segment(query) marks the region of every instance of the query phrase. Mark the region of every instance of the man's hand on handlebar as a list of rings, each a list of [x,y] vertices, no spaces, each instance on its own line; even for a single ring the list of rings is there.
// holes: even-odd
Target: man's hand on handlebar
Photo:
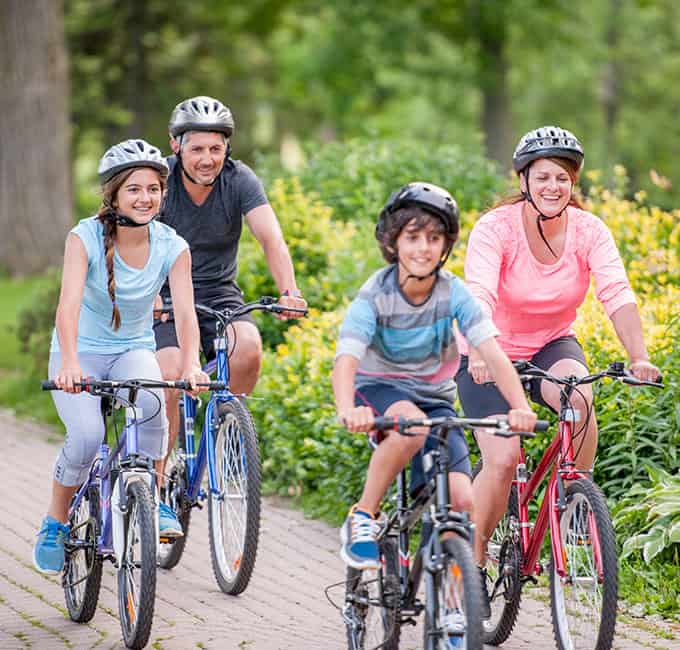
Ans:
[[[279,305],[300,310],[300,309],[307,310],[307,303],[298,290],[290,292],[284,292],[277,301]],[[303,314],[299,312],[289,311],[283,311],[274,315],[279,319],[284,320],[300,318]]]

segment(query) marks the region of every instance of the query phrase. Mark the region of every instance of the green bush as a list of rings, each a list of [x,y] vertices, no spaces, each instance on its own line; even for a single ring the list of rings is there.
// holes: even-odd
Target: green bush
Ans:
[[[502,191],[505,183],[496,165],[479,154],[466,151],[455,145],[443,144],[437,147],[406,137],[400,140],[379,140],[364,138],[326,144],[308,146],[306,165],[296,172],[304,191],[317,193],[323,202],[332,208],[334,218],[346,221],[374,221],[389,195],[403,184],[413,181],[428,181],[444,187],[452,193],[463,211],[480,210],[489,206],[495,195]],[[285,174],[275,158],[264,158],[257,163],[258,173],[269,183]]]

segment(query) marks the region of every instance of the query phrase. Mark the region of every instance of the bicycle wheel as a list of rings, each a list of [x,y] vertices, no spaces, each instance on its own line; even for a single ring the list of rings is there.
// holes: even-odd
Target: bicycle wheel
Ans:
[[[443,569],[433,575],[434,585],[434,602],[425,611],[424,638],[424,649],[429,650],[450,650],[454,648],[465,648],[469,650],[481,650],[483,646],[481,616],[481,587],[478,571],[469,542],[457,536],[453,536],[442,541],[444,557]],[[433,620],[430,612],[434,613]]]
[[[348,646],[349,650],[374,650],[378,648],[386,650],[398,650],[400,633],[400,593],[398,571],[398,557],[397,542],[391,538],[385,538],[380,546],[382,568],[375,570],[360,570],[348,567],[346,577],[346,592],[343,616],[346,626]]]
[[[191,504],[187,502],[185,495],[188,482],[186,470],[186,457],[184,423],[182,411],[182,406],[180,402],[180,429],[174,447],[169,456],[166,465],[167,484],[160,491],[160,499],[170,507],[176,514],[184,533],[182,537],[175,538],[166,543],[161,541],[159,545],[159,563],[161,568],[169,570],[177,565],[183,554],[188,536],[191,516]]]
[[[127,497],[127,511],[124,516],[124,530],[125,542],[122,561],[118,571],[118,601],[121,626],[126,646],[130,648],[143,648],[147,643],[152,625],[155,602],[156,580],[156,539],[155,516],[153,501],[147,484],[141,480],[130,480],[126,487]]]
[[[486,561],[487,579],[486,589],[490,600],[491,617],[482,621],[484,643],[490,645],[500,645],[508,639],[515,625],[519,613],[521,598],[521,566],[522,556],[519,535],[519,511],[516,485],[513,485],[510,492],[507,510],[488,539]],[[480,459],[473,471],[473,479],[481,471],[482,463]]]
[[[96,608],[101,584],[102,570],[102,557],[97,554],[97,541],[99,525],[99,491],[97,485],[89,485],[78,506],[69,519],[70,532],[66,547],[66,555],[62,582],[65,594],[66,606],[71,620],[80,623],[87,623],[93,618]]]
[[[257,436],[250,413],[240,401],[233,400],[219,404],[219,425],[215,441],[215,456],[219,494],[209,494],[209,522],[211,557],[214,575],[221,590],[228,594],[235,595],[244,591],[251,577],[257,553],[260,519],[261,466]]]
[[[618,588],[618,571],[614,531],[604,496],[598,487],[590,480],[580,479],[570,484],[566,490],[566,509],[561,513],[558,533],[561,539],[567,577],[563,579],[557,574],[553,560],[550,573],[551,607],[555,639],[560,650],[586,649],[605,650],[611,649],[615,630]]]

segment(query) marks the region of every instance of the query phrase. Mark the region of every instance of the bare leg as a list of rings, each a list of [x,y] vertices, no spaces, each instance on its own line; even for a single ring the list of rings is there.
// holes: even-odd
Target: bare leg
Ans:
[[[64,524],[68,521],[68,510],[71,499],[76,492],[79,486],[64,486],[53,479],[51,500],[47,514],[57,520]]]
[[[247,321],[238,321],[233,324],[235,329],[229,331],[230,349],[229,369],[230,373],[230,388],[236,394],[250,394],[253,390],[259,377],[262,357],[262,342],[257,328],[251,323]]]
[[[168,449],[167,447],[165,458],[154,462],[160,488],[164,483],[164,471],[168,456],[172,450],[179,430],[179,418],[178,407],[180,395],[177,390],[165,390],[165,398],[166,412],[168,423]],[[181,353],[179,348],[173,347],[168,347],[157,351],[156,355],[164,380],[170,381],[180,379],[181,369]]]
[[[517,438],[503,439],[481,430],[476,430],[476,438],[482,454],[483,468],[475,478],[473,485],[474,515],[473,520],[476,526],[475,543],[475,556],[477,563],[483,566],[487,540],[507,509],[508,498],[519,454],[520,445]],[[500,415],[490,415],[493,420]]]
[[[424,436],[411,437],[403,436],[396,432],[391,432],[378,446],[372,455],[369,466],[362,496],[357,505],[358,509],[372,513],[376,513],[389,486],[399,473],[412,457],[424,444],[425,440]],[[405,401],[399,401],[391,405],[385,412],[385,416],[402,416],[408,418],[421,418],[426,415],[411,402]],[[426,433],[426,428],[419,431]],[[417,428],[412,430],[418,432]]]

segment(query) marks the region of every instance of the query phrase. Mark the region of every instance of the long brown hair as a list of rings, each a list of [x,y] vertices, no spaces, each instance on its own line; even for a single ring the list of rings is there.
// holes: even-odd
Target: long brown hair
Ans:
[[[117,233],[117,224],[115,218],[116,211],[113,205],[119,190],[125,182],[139,167],[135,167],[121,171],[104,184],[101,189],[102,197],[101,205],[96,216],[102,222],[104,229],[104,242],[105,256],[108,279],[108,293],[112,303],[112,314],[110,324],[115,332],[120,328],[121,318],[119,310],[116,303],[114,267],[115,242]],[[166,189],[166,178],[163,174],[158,173],[162,192]]]
[[[572,181],[573,186],[572,190],[572,194],[568,204],[583,210],[583,206],[579,198],[574,191],[579,179],[579,167],[575,162],[569,159],[556,157],[547,157],[546,159],[558,165],[568,173]],[[525,196],[520,192],[515,192],[502,198],[488,210],[489,211],[502,206],[514,204],[526,200]],[[517,174],[525,174],[525,179],[529,172],[530,164]]]

